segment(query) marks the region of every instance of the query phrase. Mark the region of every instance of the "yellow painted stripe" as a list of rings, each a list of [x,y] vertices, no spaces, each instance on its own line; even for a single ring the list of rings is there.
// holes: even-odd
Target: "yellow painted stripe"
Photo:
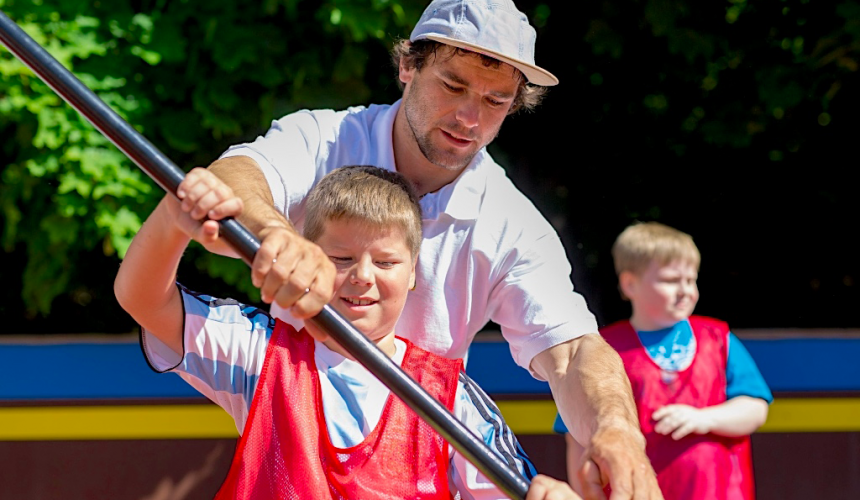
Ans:
[[[760,428],[759,432],[853,432],[860,431],[860,398],[812,398],[808,399],[796,398],[794,399],[777,399],[771,406],[766,424]]]
[[[10,407],[0,408],[0,441],[49,440],[171,439],[236,438],[238,434],[231,418],[220,408],[214,405],[137,405],[133,406],[106,406]],[[767,423],[758,432],[860,432],[860,398],[795,398],[776,400],[771,406]],[[556,413],[556,405],[550,400],[522,401],[499,401],[498,406],[514,432],[519,435],[552,434],[552,426]]]
[[[153,406],[18,407],[0,408],[0,440],[12,441],[29,440],[106,440],[117,439],[232,438],[238,436],[234,422],[224,410],[214,405],[152,405]]]
[[[860,398],[787,398],[775,400],[770,407],[767,422],[757,432],[860,432]],[[499,401],[498,405],[506,420],[517,435],[543,434],[551,434],[556,412],[556,407],[553,401]]]

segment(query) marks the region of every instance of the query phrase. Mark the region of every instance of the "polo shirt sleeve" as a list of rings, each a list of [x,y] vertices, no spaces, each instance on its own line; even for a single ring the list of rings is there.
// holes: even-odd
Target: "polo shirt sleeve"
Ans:
[[[265,358],[268,342],[274,329],[274,321],[266,312],[254,307],[245,305],[231,299],[221,299],[193,292],[177,284],[181,292],[184,313],[183,356],[178,355],[153,335],[142,329],[141,334],[141,344],[148,362],[154,371],[163,372],[170,371],[176,373],[199,392],[228,412],[234,420],[238,431],[242,432]]]
[[[767,384],[756,365],[752,357],[739,339],[733,334],[729,332],[727,369],[726,374],[727,386],[726,391],[727,399],[739,396],[748,396],[763,399],[769,403],[773,403],[773,396]]]
[[[598,330],[596,319],[589,309],[583,296],[575,291],[570,277],[571,267],[561,242],[556,233],[551,231],[538,238],[527,248],[517,251],[510,257],[512,262],[492,292],[491,301],[493,305],[491,319],[500,325],[501,331],[508,343],[515,362],[530,371],[535,378],[540,378],[529,366],[534,356],[551,347],[587,334],[597,334]]]
[[[252,142],[232,146],[219,157],[246,156],[255,161],[265,176],[274,199],[274,205],[281,213],[288,214],[290,209],[300,204],[313,185],[320,172],[320,167],[324,161],[322,145],[325,141],[321,130],[333,128],[334,114],[330,112],[302,110],[285,116],[273,122],[264,136],[259,136]]]

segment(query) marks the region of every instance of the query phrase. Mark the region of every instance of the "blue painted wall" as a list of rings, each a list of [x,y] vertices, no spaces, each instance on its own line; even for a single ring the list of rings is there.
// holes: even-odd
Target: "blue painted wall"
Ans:
[[[0,399],[17,400],[199,397],[198,393],[173,374],[157,374],[148,368],[137,342],[105,343],[83,341],[79,343],[45,344],[0,344]],[[860,391],[860,339],[807,339],[743,340],[769,385],[773,391]],[[495,394],[549,395],[548,385],[535,379],[513,363],[507,344],[503,342],[475,342],[471,348],[467,371],[487,392]]]

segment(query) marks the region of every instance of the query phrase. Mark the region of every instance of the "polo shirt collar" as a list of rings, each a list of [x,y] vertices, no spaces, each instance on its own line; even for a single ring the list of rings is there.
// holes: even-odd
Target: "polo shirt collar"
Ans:
[[[425,220],[435,220],[443,213],[457,220],[476,220],[480,210],[480,204],[486,188],[489,165],[481,165],[492,160],[484,147],[475,156],[470,163],[455,180],[436,191],[423,196],[420,203],[423,211]],[[402,100],[398,100],[387,110],[385,118],[379,121],[380,134],[375,134],[378,141],[387,141],[387,147],[379,150],[388,152],[385,164],[380,166],[393,171],[395,167],[393,152],[393,132],[394,120]]]

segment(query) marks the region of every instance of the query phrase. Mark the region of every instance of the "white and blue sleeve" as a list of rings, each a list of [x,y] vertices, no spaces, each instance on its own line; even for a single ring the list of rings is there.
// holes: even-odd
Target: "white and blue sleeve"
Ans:
[[[537,474],[536,470],[502,416],[497,406],[481,388],[469,377],[461,372],[456,395],[454,411],[456,417],[469,429],[479,436],[488,447],[492,450],[508,465],[516,470],[529,482]],[[460,454],[449,447],[451,459],[449,478],[452,494],[459,493],[461,500],[492,500],[509,498]]]
[[[184,312],[183,356],[179,356],[154,336],[142,331],[142,344],[147,360],[155,371],[162,372],[171,371],[177,373],[196,390],[220,406],[233,417],[238,431],[242,433],[265,358],[268,341],[274,329],[274,320],[270,315],[256,307],[248,306],[231,299],[220,299],[190,291],[178,284],[182,297]]]

